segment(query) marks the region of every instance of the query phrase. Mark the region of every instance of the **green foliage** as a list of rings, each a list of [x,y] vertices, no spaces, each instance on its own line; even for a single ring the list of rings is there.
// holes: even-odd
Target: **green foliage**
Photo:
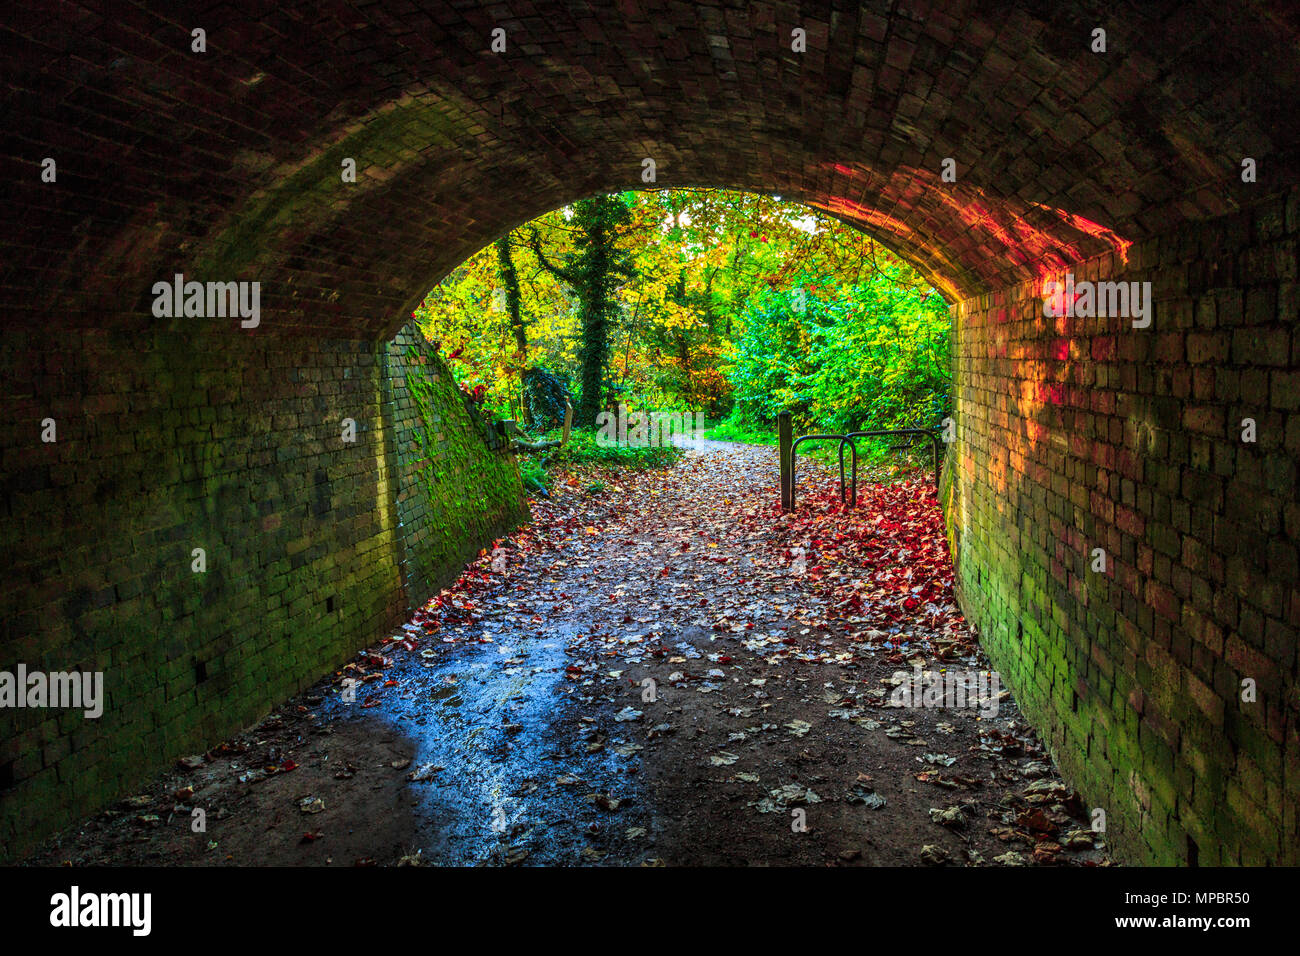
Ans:
[[[778,441],[775,423],[770,426],[759,426],[749,425],[735,419],[728,419],[705,431],[705,437],[712,440],[761,445],[776,445]]]
[[[562,266],[551,261],[543,250],[539,233],[530,231],[530,244],[539,265],[574,289],[578,297],[582,335],[580,349],[580,391],[574,422],[584,426],[593,426],[603,403],[602,387],[611,349],[611,333],[621,314],[615,293],[623,283],[635,277],[630,252],[618,244],[620,230],[631,222],[629,208],[621,196],[605,195],[582,200],[574,205],[572,251],[564,253]]]
[[[822,430],[835,432],[877,428],[934,427],[948,412],[951,374],[948,313],[935,292],[907,287],[906,265],[894,260],[862,283],[839,287],[823,279],[801,278],[792,288],[763,293],[752,300],[740,320],[743,328],[725,371],[734,388],[735,405],[729,421],[739,428],[754,430],[769,426],[782,409],[793,413],[796,431]]]
[[[550,477],[540,462],[534,458],[526,456],[520,456],[518,461],[521,478],[526,489],[530,491],[549,491],[550,485]]]
[[[591,198],[542,216],[470,258],[430,294],[415,315],[426,335],[439,342],[458,382],[470,392],[482,388],[485,414],[530,422],[528,370],[542,367],[575,387],[575,425],[591,427],[597,412],[619,401],[634,409],[696,410],[723,421],[715,436],[772,436],[778,410],[792,411],[797,432],[936,425],[948,414],[950,367],[948,315],[939,294],[913,269],[862,233],[807,207],[760,195],[726,190],[659,190]]]
[[[541,367],[526,370],[523,376],[523,393],[526,425],[530,428],[549,428],[563,424],[566,411],[566,401],[571,401],[567,383],[560,377]]]
[[[630,469],[639,469],[660,467],[673,463],[682,453],[674,446],[642,447],[623,445],[603,445],[597,442],[597,431],[574,428],[570,440],[554,457],[553,464],[595,464]],[[546,437],[558,437],[559,431],[551,433]]]

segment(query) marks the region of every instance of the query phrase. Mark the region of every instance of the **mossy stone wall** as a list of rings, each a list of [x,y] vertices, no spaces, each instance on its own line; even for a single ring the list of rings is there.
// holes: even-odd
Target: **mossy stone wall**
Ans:
[[[0,557],[7,571],[0,599],[0,670],[103,671],[107,703],[100,719],[56,709],[0,709],[0,860],[17,856],[39,839],[125,794],[182,755],[207,749],[260,717],[402,622],[411,606],[454,578],[464,560],[526,514],[514,461],[485,438],[442,368],[431,358],[413,365],[402,344],[241,334],[133,334],[78,330],[55,337],[7,331],[0,388],[11,424],[0,434],[4,489]],[[412,400],[408,373],[416,366],[431,382]],[[56,441],[41,441],[44,419],[55,421]],[[355,422],[355,442],[344,441],[344,419]],[[203,548],[206,570],[194,572],[195,548]]]

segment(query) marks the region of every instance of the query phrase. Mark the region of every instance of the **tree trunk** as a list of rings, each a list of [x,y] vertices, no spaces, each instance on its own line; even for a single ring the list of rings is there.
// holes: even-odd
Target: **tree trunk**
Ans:
[[[617,226],[629,219],[627,207],[616,196],[600,196],[575,203],[573,222],[579,233],[576,243],[578,250],[563,267],[555,265],[544,254],[539,236],[535,230],[530,235],[530,245],[542,267],[571,286],[578,295],[583,338],[580,354],[581,394],[574,423],[585,428],[594,427],[602,405],[604,378],[610,351],[610,332],[619,311],[615,293],[621,279],[633,277],[627,254],[617,248]]]
[[[510,327],[514,337],[517,349],[516,367],[518,395],[522,417],[527,417],[524,390],[524,373],[527,363],[527,351],[528,347],[526,331],[521,315],[521,294],[517,271],[514,264],[510,241],[510,234],[505,234],[495,244],[498,261],[498,274],[505,292],[505,303]]]

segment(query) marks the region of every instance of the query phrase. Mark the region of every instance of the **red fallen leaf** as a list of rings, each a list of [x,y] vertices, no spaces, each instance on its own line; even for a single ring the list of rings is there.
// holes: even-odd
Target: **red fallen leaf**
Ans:
[[[324,836],[323,831],[319,831],[315,832],[305,832],[302,837],[299,843],[307,843],[312,842]]]
[[[297,769],[298,765],[291,759],[285,757],[279,769],[283,772],[288,772]]]
[[[666,566],[660,571],[660,576],[668,576],[670,573],[670,568]]]
[[[719,657],[718,662],[719,664],[723,664],[730,663],[733,658],[728,655],[723,655]]]
[[[398,686],[398,681],[390,679],[384,682],[382,686],[387,687],[394,686]]]
[[[1056,831],[1056,827],[1041,809],[1037,808],[1020,813],[1016,819],[1016,824],[1039,834],[1050,834]]]

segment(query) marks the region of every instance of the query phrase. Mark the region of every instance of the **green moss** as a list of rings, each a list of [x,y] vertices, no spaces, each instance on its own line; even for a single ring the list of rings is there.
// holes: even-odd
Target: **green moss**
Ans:
[[[220,232],[205,251],[195,258],[193,270],[200,275],[237,276],[281,244],[285,229],[304,224],[318,229],[336,214],[338,204],[351,198],[348,191],[364,190],[365,168],[376,164],[390,171],[401,164],[400,156],[435,144],[452,145],[466,136],[466,126],[432,104],[413,99],[374,113],[363,126],[309,157],[269,187],[253,195],[228,217],[229,226]],[[342,162],[347,157],[356,161],[358,183],[342,182]]]
[[[408,581],[408,587],[418,586],[417,601],[455,578],[467,560],[502,534],[528,518],[520,472],[511,457],[491,447],[495,440],[489,426],[474,412],[431,347],[410,346],[402,350],[406,386],[415,414],[409,425],[409,447],[405,448],[399,435],[399,458],[403,458],[418,490],[419,501],[409,507],[411,514],[420,516],[418,526],[404,529],[404,540],[414,575],[422,581]]]

